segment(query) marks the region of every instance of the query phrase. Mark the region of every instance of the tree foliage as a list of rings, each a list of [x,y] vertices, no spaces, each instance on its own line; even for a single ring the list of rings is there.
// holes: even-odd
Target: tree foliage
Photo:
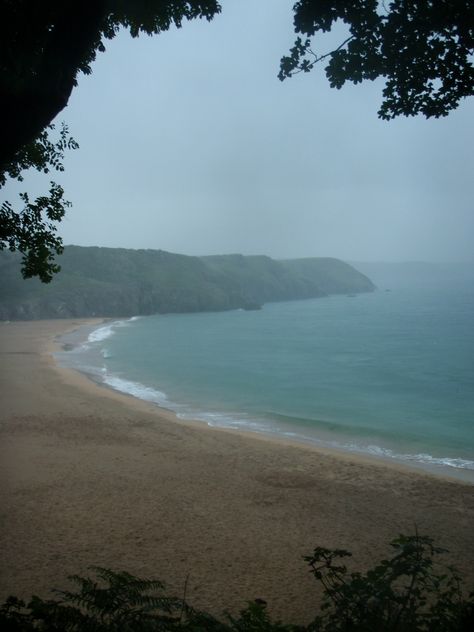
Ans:
[[[91,3],[80,0],[46,0],[39,2],[28,0],[2,0],[0,4],[0,93],[1,115],[0,172],[15,159],[19,151],[36,139],[66,105],[80,73],[89,74],[97,53],[105,51],[105,42],[115,37],[121,28],[128,30],[133,38],[142,33],[152,35],[168,30],[172,24],[179,28],[185,19],[204,18],[209,20],[221,10],[217,0],[95,0]]]
[[[182,599],[165,595],[163,584],[157,580],[140,579],[126,572],[117,572],[102,568],[94,568],[97,579],[78,576],[70,577],[78,589],[67,591],[55,591],[58,599],[44,600],[34,596],[28,605],[12,596],[0,608],[0,624],[3,630],[14,632],[30,632],[37,629],[46,632],[145,632],[181,630],[191,632],[205,631],[218,632],[471,632],[474,621],[474,593],[467,600],[462,593],[461,582],[454,569],[445,569],[440,574],[433,561],[443,550],[434,546],[432,538],[417,535],[401,536],[391,543],[395,553],[390,559],[384,560],[366,573],[348,572],[343,560],[352,555],[344,550],[330,550],[319,546],[306,560],[314,577],[323,587],[324,597],[320,612],[308,626],[272,622],[264,600],[259,599],[249,603],[236,617],[226,613],[222,620],[193,608],[186,602],[186,586]]]
[[[436,546],[430,537],[416,534],[412,536],[401,535],[390,543],[393,550],[393,556],[381,562],[365,573],[348,571],[344,561],[352,556],[347,550],[331,550],[320,547],[316,548],[311,556],[305,558],[315,579],[321,583],[324,589],[324,597],[320,613],[313,623],[313,630],[320,632],[365,632],[371,630],[401,632],[455,632],[468,631],[474,622],[474,593],[465,601],[461,588],[461,579],[454,568],[437,568],[435,557],[447,551]]]
[[[80,0],[47,0],[40,2],[29,0],[0,0],[0,189],[4,186],[8,177],[22,181],[24,171],[30,168],[44,173],[63,170],[62,162],[65,150],[77,148],[77,144],[69,135],[65,126],[61,129],[59,141],[50,140],[52,121],[66,105],[80,73],[89,74],[97,53],[105,50],[105,41],[114,38],[121,28],[128,30],[133,38],[142,33],[157,34],[170,28],[172,24],[179,28],[185,19],[204,18],[209,20],[221,10],[217,0],[95,0],[91,3]],[[19,250],[23,255],[23,277],[37,276],[47,283],[59,269],[54,256],[62,252],[62,242],[56,231],[69,203],[64,200],[62,187],[51,181],[48,193],[31,202],[26,192],[21,194],[22,209],[17,211],[8,200],[0,207],[0,249]]]
[[[298,72],[309,72],[320,62],[327,61],[325,71],[331,87],[340,88],[348,81],[353,83],[384,78],[383,100],[378,116],[388,120],[400,115],[413,116],[421,113],[429,118],[445,116],[459,105],[460,100],[474,94],[474,69],[472,64],[474,51],[474,3],[470,0],[394,0],[387,2],[376,0],[299,0],[294,7],[294,19],[295,31],[305,37],[298,37],[290,53],[281,60],[279,77],[282,81]],[[338,21],[344,23],[349,35],[335,50],[324,54],[314,53],[312,41],[316,33],[330,32]]]
[[[25,278],[37,276],[44,282],[50,282],[54,273],[59,272],[59,266],[55,263],[54,255],[63,253],[62,240],[56,235],[57,223],[61,221],[70,203],[64,199],[63,187],[51,180],[48,193],[31,201],[28,194],[24,192],[19,194],[22,205],[21,211],[15,211],[10,201],[4,201],[0,207],[0,250],[6,249],[22,253],[22,273]],[[63,123],[57,140],[52,140],[50,133],[55,129],[52,124],[33,141],[18,151],[15,159],[6,165],[5,171],[0,174],[0,190],[5,184],[8,178],[23,182],[23,172],[29,168],[48,175],[51,170],[63,171],[64,152],[68,149],[75,149],[79,146],[69,134],[67,126]]]

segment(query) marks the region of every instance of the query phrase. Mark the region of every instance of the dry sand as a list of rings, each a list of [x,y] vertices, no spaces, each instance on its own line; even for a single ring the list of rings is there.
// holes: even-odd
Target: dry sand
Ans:
[[[188,601],[219,614],[226,608],[234,611],[255,597],[265,598],[275,614],[287,620],[305,621],[313,616],[318,590],[301,558],[317,545],[352,549],[357,565],[363,568],[388,553],[387,542],[401,532],[412,533],[416,525],[452,552],[445,560],[455,563],[470,583],[474,584],[474,486],[374,462],[179,422],[171,414],[99,386],[73,371],[58,368],[51,355],[53,337],[84,321],[42,321],[31,323],[0,323],[1,376],[0,447],[1,493],[0,545],[3,556],[0,573],[0,600],[11,594],[28,597],[33,593],[48,596],[50,587],[66,587],[68,574],[85,573],[91,564],[123,569],[145,577],[159,577],[179,596],[189,573]]]

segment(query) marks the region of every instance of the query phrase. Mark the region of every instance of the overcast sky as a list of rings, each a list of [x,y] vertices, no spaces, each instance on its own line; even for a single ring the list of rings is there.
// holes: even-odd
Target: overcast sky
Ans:
[[[333,256],[348,260],[473,260],[474,126],[474,99],[466,102],[446,119],[428,121],[420,117],[386,122],[377,119],[382,83],[348,86],[339,91],[329,88],[322,68],[281,83],[277,78],[280,58],[294,41],[291,8],[295,0],[222,0],[223,12],[210,23],[198,20],[158,36],[133,39],[125,32],[107,45],[107,52],[98,56],[91,76],[81,76],[69,104],[57,120],[65,120],[81,148],[69,154],[62,182],[73,205],[60,231],[66,243],[137,248],[153,248],[194,255],[224,253],[267,254],[273,257]],[[329,44],[314,48],[324,53]]]

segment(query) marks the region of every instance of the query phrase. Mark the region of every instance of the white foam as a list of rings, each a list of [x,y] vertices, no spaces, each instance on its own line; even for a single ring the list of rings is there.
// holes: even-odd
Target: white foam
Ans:
[[[89,335],[87,339],[88,343],[93,343],[100,342],[108,338],[114,334],[114,328],[117,324],[117,322],[114,322],[101,327],[92,331]]]
[[[130,318],[125,320],[119,320],[108,323],[92,331],[89,335],[87,341],[88,343],[92,343],[101,342],[114,334],[116,328],[128,326],[129,324],[138,320],[142,318],[141,316],[134,316]]]
[[[144,385],[140,383],[128,380],[116,376],[108,375],[106,372],[102,377],[104,383],[116,390],[133,396],[137,398],[163,406],[170,406],[171,402],[169,402],[165,393]]]
[[[213,427],[241,429],[262,433],[267,433],[272,430],[267,426],[244,414],[240,413],[229,413],[202,411],[191,410],[187,408],[186,412],[181,412],[177,413],[177,417],[184,420],[192,420],[205,422],[208,426]],[[175,406],[174,410],[178,409]]]
[[[474,461],[470,460],[453,457],[435,457],[425,453],[411,454],[406,454],[398,453],[392,450],[375,445],[362,446],[358,444],[334,441],[330,441],[307,436],[301,433],[288,431],[280,432],[277,429],[274,434],[280,434],[304,442],[308,442],[340,450],[359,453],[401,461],[418,463],[424,465],[439,466],[474,471]]]
[[[284,430],[273,424],[268,420],[264,421],[244,413],[207,411],[198,411],[187,405],[170,401],[164,392],[158,390],[130,380],[108,374],[107,369],[87,366],[83,366],[80,370],[97,377],[104,383],[116,390],[172,410],[176,413],[178,418],[201,421],[212,427],[223,427],[246,430],[259,433],[284,436],[295,439],[341,450],[371,455],[398,461],[417,463],[421,465],[448,468],[467,471],[474,471],[474,460],[446,456],[442,457],[437,457],[424,453],[403,454],[377,445],[361,445],[357,443],[319,439],[301,432]],[[127,326],[143,317],[135,316],[128,319],[114,321],[104,324],[90,333],[86,343],[75,349],[76,353],[86,350],[90,344],[102,342],[114,334],[116,329]],[[109,350],[104,347],[101,351],[102,356],[105,360],[111,357]]]
[[[241,429],[266,434],[281,435],[324,446],[402,461],[407,461],[427,465],[447,467],[474,471],[474,461],[451,457],[435,457],[425,453],[413,454],[401,454],[389,449],[374,445],[362,446],[357,444],[323,440],[308,437],[298,432],[283,431],[243,413],[230,413],[193,410],[191,407],[170,401],[164,392],[158,390],[130,380],[107,374],[106,369],[102,368],[102,381],[112,388],[140,399],[165,407],[174,411],[180,419],[201,421],[212,427]]]
[[[405,461],[431,465],[461,469],[474,470],[474,461],[455,457],[435,457],[425,453],[407,454],[403,454],[375,445],[370,445],[365,448],[354,444],[340,446],[353,451],[368,453],[377,456],[394,459],[400,461]]]
[[[401,455],[397,458],[404,460],[411,460],[423,463],[429,464],[446,466],[461,469],[474,470],[474,461],[459,458],[447,457],[433,457],[427,454],[416,454],[414,455]]]

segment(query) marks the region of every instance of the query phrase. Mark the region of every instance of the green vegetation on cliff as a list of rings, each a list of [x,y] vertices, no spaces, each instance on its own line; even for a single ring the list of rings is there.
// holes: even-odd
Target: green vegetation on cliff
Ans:
[[[35,279],[22,280],[19,274],[19,257],[16,253],[0,252],[0,319],[5,320],[101,316],[110,317],[176,312],[218,311],[241,308],[253,308],[266,302],[321,297],[329,294],[367,292],[374,289],[372,282],[352,267],[336,259],[323,258],[277,261],[265,256],[226,255],[202,257],[193,257],[156,250],[137,250],[91,247],[68,246],[59,260],[61,271],[47,286]]]

